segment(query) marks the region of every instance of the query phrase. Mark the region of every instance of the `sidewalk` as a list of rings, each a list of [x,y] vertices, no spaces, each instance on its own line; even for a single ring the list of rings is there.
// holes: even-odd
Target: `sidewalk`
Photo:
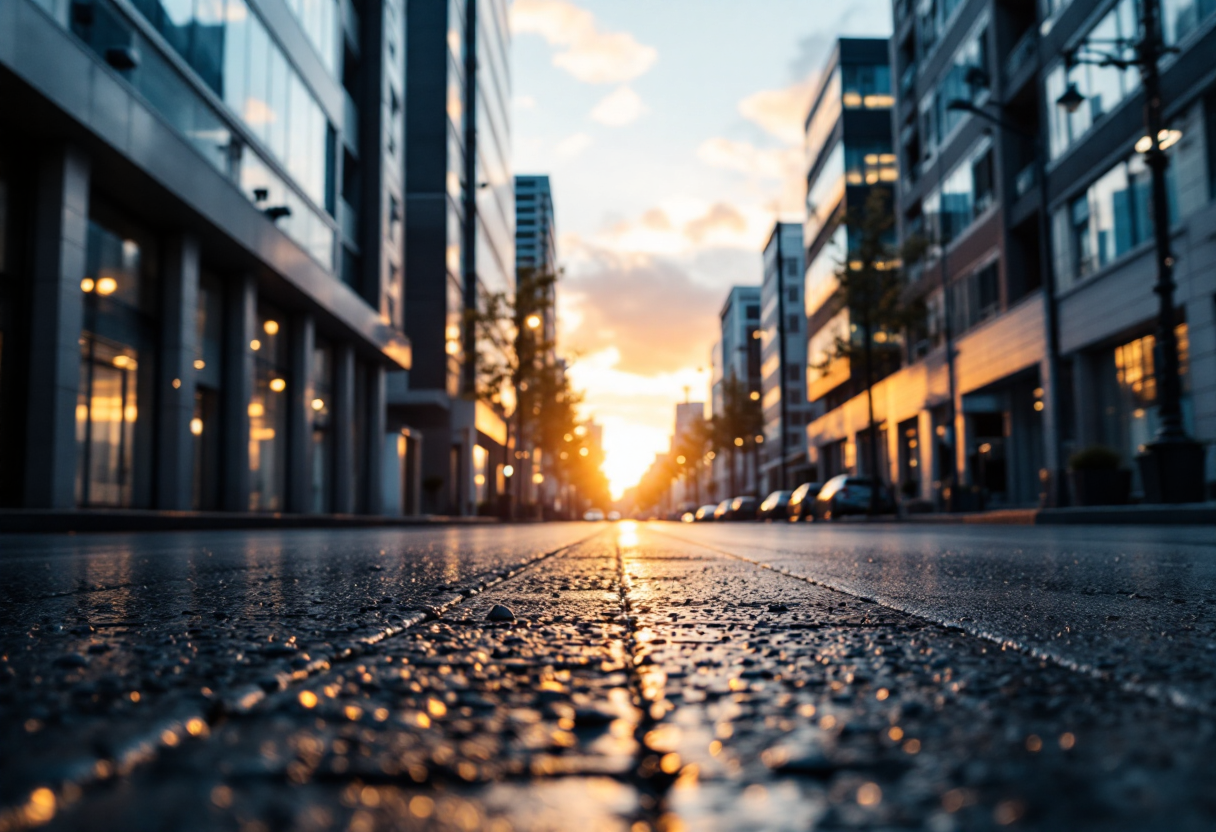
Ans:
[[[1098,524],[1125,525],[1216,525],[1216,503],[1204,503],[1173,505],[1135,505],[1090,507],[1009,509],[951,514],[913,514],[898,519],[905,522],[940,524],[1045,525],[1075,525]]]
[[[311,515],[267,513],[169,511],[118,509],[41,510],[31,509],[0,509],[0,533],[129,532],[158,531],[195,531],[265,529],[332,528],[352,528],[402,526],[474,525],[499,522],[496,517],[454,517],[433,515],[400,517],[364,515]]]

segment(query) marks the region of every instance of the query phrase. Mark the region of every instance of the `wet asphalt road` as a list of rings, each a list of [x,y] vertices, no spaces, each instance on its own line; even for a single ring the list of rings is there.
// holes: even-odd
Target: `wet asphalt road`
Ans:
[[[878,829],[1208,830],[1216,827],[1216,545],[1211,529],[572,524],[515,527],[17,537],[0,540],[0,828],[271,831],[285,829],[695,830]],[[499,604],[513,611],[514,621],[488,620]]]

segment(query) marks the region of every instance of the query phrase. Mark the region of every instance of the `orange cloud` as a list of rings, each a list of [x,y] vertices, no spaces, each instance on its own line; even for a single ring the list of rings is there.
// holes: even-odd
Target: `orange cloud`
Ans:
[[[792,177],[797,177],[801,174],[802,153],[794,148],[761,149],[750,143],[715,137],[702,143],[697,152],[698,160],[713,167],[735,171],[758,177],[783,181]]]
[[[715,232],[722,231],[732,234],[745,234],[748,228],[748,222],[737,209],[727,203],[715,203],[705,215],[687,224],[684,229],[685,235],[695,243],[699,243]]]
[[[641,44],[628,32],[601,32],[593,13],[566,0],[515,0],[511,10],[511,25],[513,32],[537,34],[545,38],[550,45],[564,48],[553,57],[554,65],[564,70],[579,81],[595,84],[623,83],[635,79],[648,71],[657,59],[658,53],[653,47]]]
[[[708,347],[719,324],[717,316],[725,294],[723,288],[697,283],[685,268],[671,260],[644,255],[617,254],[601,249],[586,249],[584,262],[569,270],[558,288],[578,325],[562,337],[576,352],[591,354],[614,348],[618,357],[615,370],[649,377],[705,364]]]
[[[742,100],[738,105],[740,114],[787,144],[798,147],[803,143],[804,127],[817,77],[811,76],[781,89],[759,91]]]

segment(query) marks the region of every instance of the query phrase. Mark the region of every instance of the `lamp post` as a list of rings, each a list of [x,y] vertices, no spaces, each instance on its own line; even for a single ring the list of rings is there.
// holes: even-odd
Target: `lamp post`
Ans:
[[[1201,444],[1186,434],[1182,420],[1180,366],[1176,333],[1173,270],[1176,261],[1171,251],[1166,175],[1169,161],[1161,142],[1170,135],[1163,128],[1159,62],[1163,55],[1174,51],[1163,44],[1157,0],[1141,2],[1141,37],[1137,43],[1126,39],[1084,41],[1066,55],[1068,65],[1085,64],[1123,69],[1139,68],[1145,101],[1144,114],[1147,135],[1137,144],[1151,173],[1151,195],[1157,277],[1154,290],[1159,299],[1155,343],[1154,368],[1157,379],[1158,428],[1154,441],[1144,446],[1138,460],[1147,501],[1157,503],[1197,502],[1204,499],[1204,452]],[[1073,113],[1084,103],[1084,96],[1073,82],[1055,103]],[[1092,46],[1094,42],[1110,47],[1110,52]]]

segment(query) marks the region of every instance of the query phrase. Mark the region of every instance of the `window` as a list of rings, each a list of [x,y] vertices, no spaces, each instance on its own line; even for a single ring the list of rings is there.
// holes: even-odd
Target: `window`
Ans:
[[[809,185],[807,199],[807,218],[803,238],[812,243],[830,220],[845,197],[845,150],[842,142],[838,142],[819,170],[814,179]]]
[[[877,65],[847,65],[842,68],[842,104],[846,109],[880,109],[893,107],[894,99],[891,93],[891,69],[886,63]]]
[[[1151,175],[1141,155],[1137,154],[1106,172],[1083,193],[1058,212],[1055,219],[1056,229],[1053,239],[1060,288],[1064,289],[1100,270],[1151,239],[1153,231],[1151,207]],[[1172,224],[1178,221],[1175,165],[1171,164],[1167,171],[1168,209]],[[1173,148],[1166,152],[1173,156]]]
[[[1202,22],[1216,11],[1216,2],[1212,0],[1161,0],[1161,24],[1167,45],[1173,45],[1181,41],[1190,33],[1196,30]]]
[[[258,326],[250,345],[254,359],[253,392],[248,405],[249,427],[250,511],[281,511],[285,509],[287,473],[287,418],[290,398],[288,372],[288,344],[287,323],[283,315],[267,307],[258,307]]]
[[[969,227],[977,219],[995,203],[994,165],[990,140],[984,140],[970,156],[945,178],[940,191],[934,190],[924,199],[924,210],[938,223],[937,232],[938,239],[949,242],[959,238]]]
[[[748,305],[745,309],[745,315],[748,320],[758,320],[760,316],[760,307],[757,305]]]
[[[948,109],[949,102],[956,99],[974,101],[986,87],[975,82],[974,71],[978,70],[986,75],[989,71],[987,43],[988,31],[986,27],[967,40],[954,56],[950,67],[938,85],[934,93],[935,126],[936,132],[927,134],[935,146],[941,146],[952,132],[968,116],[964,112]]]
[[[1047,76],[1046,83],[1051,158],[1056,158],[1087,133],[1095,121],[1112,110],[1126,97],[1137,89],[1140,83],[1138,70],[1086,64],[1078,64],[1069,70],[1061,63]],[[1138,35],[1139,24],[1136,0],[1121,0],[1086,36],[1102,49],[1114,48],[1109,44],[1121,39],[1134,40]],[[1075,84],[1086,101],[1076,112],[1070,114],[1056,103],[1071,84]]]
[[[787,298],[790,303],[796,303],[798,300],[798,289],[795,287],[790,287],[787,291]],[[792,273],[791,276],[795,276]]]
[[[808,156],[808,167],[814,164],[839,120],[842,108],[841,97],[841,70],[838,66],[829,77],[825,85],[821,96],[812,113],[807,130],[805,146]]]
[[[967,276],[956,281],[950,288],[952,324],[953,334],[958,335],[982,322],[999,314],[1001,305],[1000,290],[999,261],[995,261]]]
[[[320,514],[331,512],[332,508],[330,485],[333,467],[331,429],[333,404],[332,400],[333,350],[326,342],[318,339],[314,349],[312,366],[310,411],[312,415],[312,498],[311,511]]]
[[[800,331],[800,324],[801,316],[796,314],[791,314],[787,316],[787,334],[798,334]]]

